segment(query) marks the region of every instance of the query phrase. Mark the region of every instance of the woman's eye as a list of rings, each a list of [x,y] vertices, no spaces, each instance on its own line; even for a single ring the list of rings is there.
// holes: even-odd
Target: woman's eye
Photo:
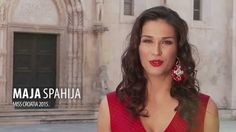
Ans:
[[[152,40],[142,40],[143,43],[152,43]]]
[[[163,44],[165,44],[169,45],[173,43],[174,42],[170,41],[166,40],[167,41],[162,41]]]

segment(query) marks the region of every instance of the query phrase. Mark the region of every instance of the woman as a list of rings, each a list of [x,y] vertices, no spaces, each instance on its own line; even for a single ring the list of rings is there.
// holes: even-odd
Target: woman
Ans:
[[[98,119],[98,131],[101,132],[162,132],[183,132],[187,131],[196,132],[219,132],[219,127],[218,112],[215,103],[206,95],[199,92],[199,87],[196,78],[195,63],[192,56],[191,50],[191,46],[188,41],[187,37],[188,33],[188,27],[185,21],[174,11],[166,7],[161,6],[157,7],[154,7],[143,12],[136,20],[133,26],[131,33],[129,46],[122,56],[122,65],[123,79],[117,88],[115,92],[108,93],[106,98],[103,99],[100,105]]]

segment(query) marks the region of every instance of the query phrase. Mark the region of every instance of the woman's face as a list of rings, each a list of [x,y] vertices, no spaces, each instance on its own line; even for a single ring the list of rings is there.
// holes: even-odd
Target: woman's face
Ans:
[[[175,63],[177,51],[177,47],[176,36],[174,28],[164,20],[163,19],[159,19],[157,20],[152,20],[145,22],[142,28],[141,41],[140,40],[139,50],[140,60],[143,67],[147,76],[166,76],[172,68]]]

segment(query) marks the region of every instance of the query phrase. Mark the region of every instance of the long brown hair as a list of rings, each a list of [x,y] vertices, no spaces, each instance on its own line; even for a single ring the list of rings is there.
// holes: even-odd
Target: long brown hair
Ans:
[[[130,36],[129,44],[122,56],[122,71],[123,79],[117,87],[116,92],[121,101],[125,102],[126,108],[132,115],[137,116],[148,116],[145,114],[143,114],[147,97],[145,96],[147,95],[146,91],[147,80],[144,75],[144,70],[141,64],[139,54],[139,46],[141,38],[142,28],[145,22],[152,20],[162,19],[174,27],[176,33],[177,43],[177,56],[184,65],[184,72],[186,73],[186,77],[181,82],[177,82],[173,81],[172,86],[170,92],[171,96],[179,101],[179,104],[176,110],[180,113],[181,117],[187,121],[188,121],[190,128],[193,124],[194,119],[198,106],[198,100],[197,96],[199,91],[199,86],[196,77],[195,62],[193,58],[191,49],[192,45],[188,41],[188,27],[186,22],[174,11],[166,7],[162,6],[158,6],[146,10],[138,16],[133,26]]]

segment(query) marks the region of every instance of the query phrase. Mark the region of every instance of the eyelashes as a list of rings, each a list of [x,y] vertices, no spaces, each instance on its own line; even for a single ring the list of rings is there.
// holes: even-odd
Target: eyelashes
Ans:
[[[152,43],[154,41],[150,40],[144,40],[146,39],[142,40],[141,42],[146,43]]]
[[[169,45],[175,43],[169,40],[164,40],[166,41],[161,41],[162,44],[166,44]]]
[[[170,45],[174,43],[174,41],[170,40],[161,40],[160,42],[161,44]],[[141,40],[142,43],[146,43],[149,44],[154,43],[153,40],[145,39]]]

